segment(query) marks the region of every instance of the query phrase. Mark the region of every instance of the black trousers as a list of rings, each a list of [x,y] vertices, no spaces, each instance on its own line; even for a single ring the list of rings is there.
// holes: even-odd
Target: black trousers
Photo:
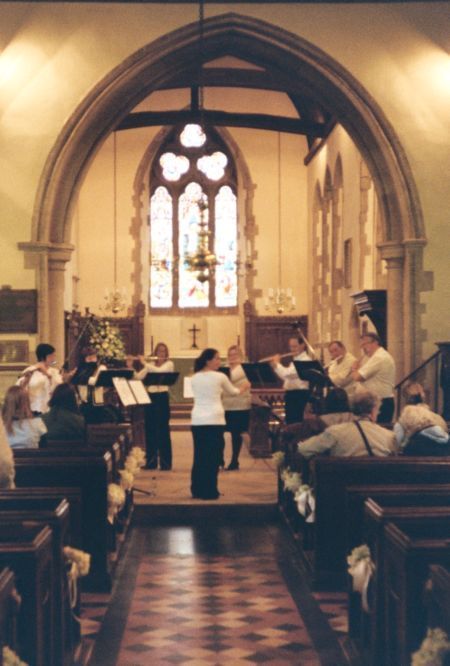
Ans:
[[[217,486],[217,481],[221,455],[223,450],[224,434],[224,426],[216,425],[206,425],[204,426],[191,426],[194,447],[193,464],[191,474],[191,493],[194,498],[205,499],[216,499],[220,496]]]
[[[146,448],[147,468],[156,469],[159,465],[161,469],[169,470],[172,466],[172,451],[169,426],[170,414],[169,396],[168,392],[151,393],[151,404],[145,406],[145,426]]]
[[[394,404],[394,398],[386,398],[382,399],[379,412],[377,418],[377,423],[391,423],[393,418],[395,405]]]
[[[302,422],[304,410],[308,401],[310,394],[309,390],[298,389],[296,390],[289,390],[285,391],[285,421],[287,425]]]

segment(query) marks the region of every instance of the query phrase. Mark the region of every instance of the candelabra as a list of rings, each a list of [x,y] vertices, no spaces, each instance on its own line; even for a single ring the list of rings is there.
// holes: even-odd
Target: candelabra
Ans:
[[[197,248],[195,253],[191,255],[185,255],[184,260],[189,270],[196,273],[197,280],[202,283],[206,282],[218,263],[216,255],[209,250],[209,240],[210,232],[208,229],[208,222],[206,212],[208,209],[208,203],[206,199],[202,197],[197,203],[200,214],[200,219],[198,225],[198,233]]]
[[[265,299],[265,310],[274,309],[278,314],[282,314],[286,311],[293,311],[295,308],[296,300],[292,293],[292,289],[288,288],[287,289],[278,287],[279,288],[269,288],[267,297]]]
[[[125,310],[127,306],[126,301],[126,291],[124,287],[121,291],[116,285],[113,290],[105,290],[104,303],[99,308],[105,312],[110,312],[113,314],[117,314],[120,312]]]

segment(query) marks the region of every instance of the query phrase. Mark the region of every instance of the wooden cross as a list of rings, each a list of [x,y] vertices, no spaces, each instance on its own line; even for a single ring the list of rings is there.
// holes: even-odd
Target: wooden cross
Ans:
[[[198,349],[198,347],[196,343],[196,335],[202,330],[198,328],[197,328],[195,324],[194,322],[192,329],[188,329],[188,332],[192,333],[193,339],[193,341],[191,347],[193,349]]]

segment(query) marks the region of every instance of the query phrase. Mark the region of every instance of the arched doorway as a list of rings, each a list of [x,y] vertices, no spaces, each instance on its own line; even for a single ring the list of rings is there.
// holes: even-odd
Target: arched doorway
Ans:
[[[231,13],[209,19],[205,22],[202,58],[207,61],[231,54],[266,68],[300,91],[311,85],[324,107],[332,107],[335,116],[351,136],[366,162],[376,185],[381,208],[383,234],[381,252],[388,265],[388,288],[396,297],[395,308],[391,306],[388,316],[398,347],[396,356],[407,369],[416,357],[414,346],[417,323],[415,315],[418,295],[413,269],[424,240],[422,215],[415,187],[405,155],[391,126],[372,98],[350,74],[324,52],[302,38],[262,21]],[[31,243],[21,245],[26,250],[40,252],[39,272],[42,284],[48,283],[48,307],[40,309],[40,333],[60,345],[63,335],[60,318],[64,278],[64,265],[70,255],[70,230],[71,210],[78,188],[96,150],[119,122],[138,102],[173,76],[174,71],[188,73],[193,61],[199,57],[197,24],[190,24],[159,39],[126,60],[97,85],[75,111],[63,129],[48,159],[41,178],[36,200]]]

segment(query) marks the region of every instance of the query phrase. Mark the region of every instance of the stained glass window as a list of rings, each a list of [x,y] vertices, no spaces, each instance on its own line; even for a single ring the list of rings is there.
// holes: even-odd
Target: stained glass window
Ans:
[[[213,308],[218,311],[236,307],[238,295],[237,262],[237,205],[235,168],[224,143],[216,131],[212,128],[204,129],[199,125],[189,124],[181,128],[174,128],[167,136],[153,162],[150,178],[150,307],[155,310]],[[199,250],[199,233],[202,229],[208,233],[203,236],[207,251],[216,256],[217,263],[212,270],[206,270],[202,276],[191,267],[187,259],[197,255]]]
[[[168,308],[172,306],[173,300],[173,269],[172,216],[172,198],[167,189],[160,185],[155,191],[151,199],[150,238],[151,246],[150,287],[150,299],[152,307],[159,308]]]

